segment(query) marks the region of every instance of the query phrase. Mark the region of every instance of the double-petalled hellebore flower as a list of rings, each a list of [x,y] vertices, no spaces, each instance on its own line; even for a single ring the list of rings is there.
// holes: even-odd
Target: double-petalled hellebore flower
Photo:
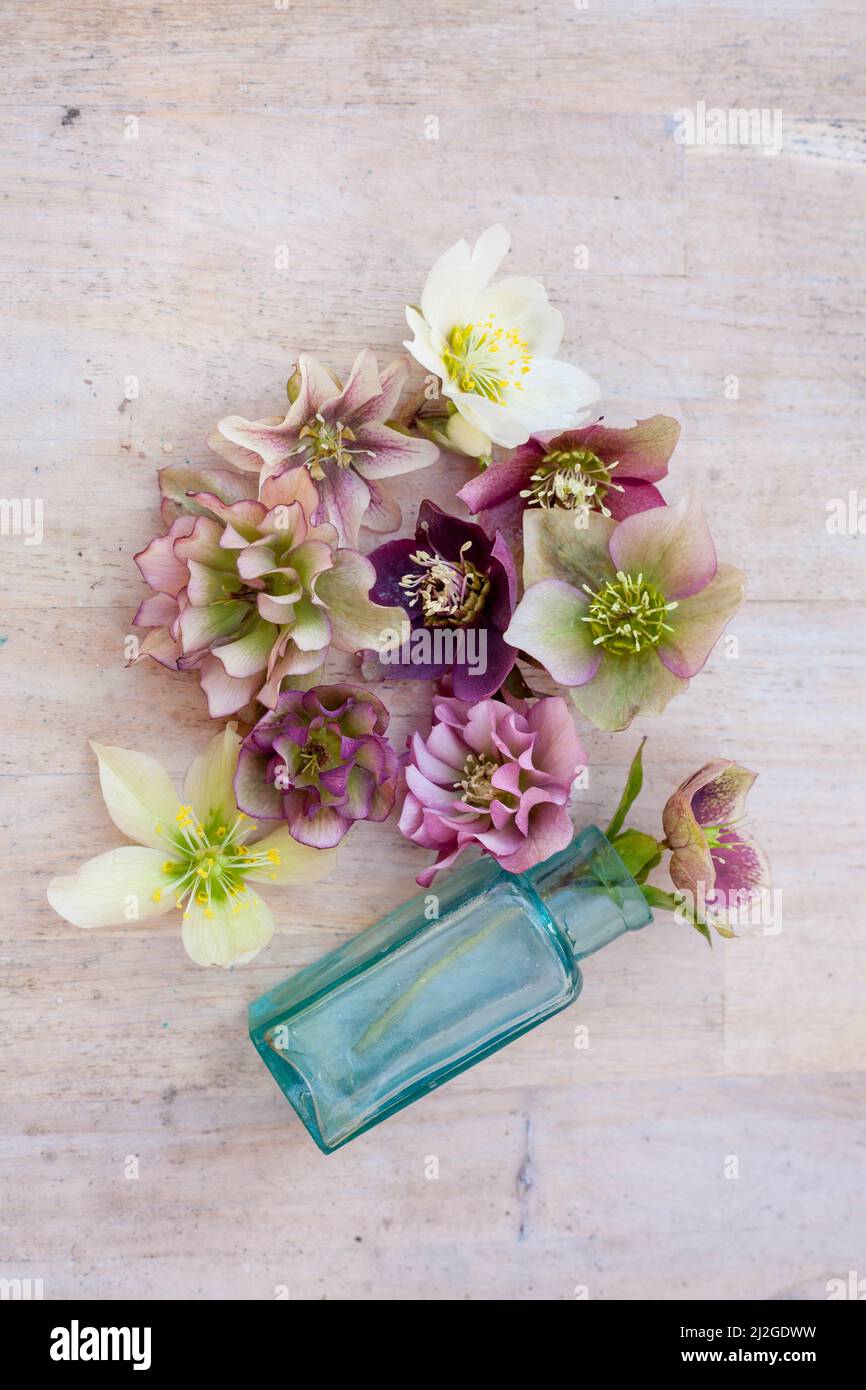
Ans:
[[[338,844],[357,820],[383,821],[394,805],[399,767],[397,755],[384,735],[389,723],[389,713],[382,702],[360,686],[343,684],[318,686],[307,691],[285,691],[279,698],[275,709],[264,716],[246,738],[239,759],[234,788],[240,808],[259,819],[284,819],[293,838],[309,846],[328,847]]]
[[[757,775],[732,761],[716,758],[685,780],[668,800],[663,810],[663,825],[670,854],[669,873],[676,887],[690,895],[711,922],[734,920],[747,909],[750,898],[771,883],[768,858],[745,820],[745,801]]]
[[[468,701],[485,698],[499,689],[514,664],[517,652],[502,638],[515,604],[516,576],[510,550],[499,533],[492,540],[479,526],[447,514],[427,499],[421,505],[414,539],[388,541],[368,556],[377,576],[370,596],[380,604],[403,604],[407,638],[398,652],[393,646],[387,658],[387,674],[410,679],[436,679],[451,670],[454,695]]]
[[[525,578],[527,589],[504,636],[543,664],[556,682],[569,687],[575,706],[602,729],[622,729],[639,713],[659,713],[703,666],[723,629],[742,601],[745,575],[730,565],[719,564],[705,519],[695,500],[686,497],[678,504],[635,513],[619,523],[594,511],[583,517],[584,526],[576,526],[573,514],[562,510],[528,511],[524,514]]]
[[[403,617],[399,609],[382,609],[367,597],[376,575],[370,563],[354,550],[338,548],[334,527],[311,522],[319,500],[315,485],[306,470],[296,468],[265,480],[258,497],[236,498],[239,476],[204,470],[205,487],[230,487],[229,499],[198,487],[196,469],[163,472],[159,477],[170,511],[181,509],[166,535],[156,538],[135,560],[155,595],[141,605],[134,622],[154,629],[142,645],[139,656],[149,655],[172,669],[198,669],[212,718],[228,715],[242,709],[253,698],[273,708],[284,680],[317,672],[332,645],[342,652],[382,648],[383,638]]]
[[[266,477],[283,469],[305,469],[317,485],[320,501],[313,520],[329,522],[336,528],[341,546],[357,547],[360,524],[382,533],[398,529],[402,518],[399,504],[381,484],[381,479],[429,466],[439,455],[431,440],[414,437],[385,423],[394,413],[409,369],[405,359],[396,360],[380,374],[375,355],[367,348],[358,355],[345,386],[312,356],[302,355],[290,383],[291,405],[284,419],[277,417],[251,422],[238,415],[223,418],[208,441],[212,448],[236,467]]]
[[[250,884],[298,885],[318,881],[336,865],[336,854],[299,845],[284,826],[256,840],[257,825],[237,809],[232,784],[241,740],[230,725],[194,761],[186,777],[181,802],[164,767],[143,753],[95,744],[102,793],[113,823],[134,843],[96,856],[71,874],[52,878],[47,896],[56,913],[82,928],[118,925],[158,918],[176,907],[182,911],[182,939],[188,954],[197,964],[228,966],[248,961],[269,942],[275,926],[269,909]]]
[[[526,508],[598,511],[619,521],[638,511],[664,505],[664,499],[655,484],[667,475],[667,465],[680,434],[679,424],[670,417],[656,415],[626,429],[609,428],[600,423],[556,435],[533,436],[507,459],[498,461],[470,481],[457,493],[487,530],[502,529],[508,536],[519,527]]]
[[[483,232],[472,249],[461,239],[440,257],[426,279],[419,310],[407,305],[407,321],[416,336],[404,345],[426,369],[441,379],[443,391],[479,438],[507,447],[523,444],[532,432],[570,428],[579,424],[600,393],[596,384],[582,369],[557,359],[563,332],[563,316],[550,306],[544,286],[529,277],[512,277],[490,284],[511,243],[504,227],[496,225]],[[480,443],[473,443],[465,452],[481,453]]]
[[[541,698],[532,706],[521,700],[484,700],[472,706],[459,700],[445,697],[434,700],[434,725],[428,738],[413,734],[406,774],[408,790],[399,822],[403,834],[417,844],[437,851],[436,863],[417,876],[418,883],[426,888],[439,870],[452,864],[464,848],[474,844],[493,856],[509,872],[522,872],[567,846],[574,834],[566,805],[573,780],[587,762],[566,702],[560,697]]]

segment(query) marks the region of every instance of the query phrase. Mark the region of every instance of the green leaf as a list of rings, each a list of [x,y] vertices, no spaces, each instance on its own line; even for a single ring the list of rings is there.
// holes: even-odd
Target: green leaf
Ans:
[[[647,738],[643,737],[631,763],[624,788],[617,809],[606,831],[607,838],[612,839],[620,832],[624,824],[626,815],[639,794],[643,783],[642,752]]]
[[[628,870],[635,877],[653,860],[658,861],[661,853],[657,841],[652,837],[634,829],[629,829],[616,836],[611,842]]]
[[[641,869],[636,873],[633,876],[638,884],[643,884],[649,874],[661,861],[663,857],[663,852],[660,848],[657,853],[649,860],[645,863]]]

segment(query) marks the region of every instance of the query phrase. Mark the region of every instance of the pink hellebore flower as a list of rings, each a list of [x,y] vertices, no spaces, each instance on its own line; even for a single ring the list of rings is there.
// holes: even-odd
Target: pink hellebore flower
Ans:
[[[408,789],[400,819],[400,831],[415,843],[438,852],[436,863],[417,876],[417,883],[426,888],[440,869],[450,866],[466,846],[475,844],[493,856],[507,872],[523,872],[568,845],[574,832],[566,805],[573,780],[587,763],[566,702],[560,697],[542,698],[531,707],[525,701],[485,699],[471,706],[453,697],[434,700],[434,726],[426,739],[416,732],[411,738],[406,780]]]
[[[569,687],[573,703],[588,718],[605,730],[624,729],[638,713],[660,713],[702,668],[722,631],[742,601],[745,576],[735,567],[718,563],[706,521],[696,501],[687,497],[673,507],[657,507],[628,516],[619,523],[594,511],[584,516],[585,526],[576,526],[574,514],[560,509],[524,513],[525,593],[505,634],[505,640],[538,660],[558,683]]]
[[[294,840],[318,848],[337,846],[357,820],[384,821],[394,807],[400,760],[385,736],[390,716],[383,702],[361,687],[349,683],[318,686],[307,691],[286,691],[280,696],[275,709],[265,714],[243,742],[234,786],[240,809],[257,819],[284,819]]]
[[[291,405],[285,418],[272,417],[252,422],[236,415],[224,418],[208,440],[209,446],[237,468],[267,477],[285,469],[305,469],[316,483],[321,499],[313,520],[332,524],[337,529],[340,544],[356,548],[361,523],[378,532],[392,532],[402,523],[399,505],[379,480],[425,467],[436,461],[439,451],[431,441],[409,435],[385,423],[394,413],[409,370],[406,358],[396,360],[380,374],[374,353],[365,348],[356,359],[345,387],[311,355],[302,355],[290,384]]]
[[[556,435],[534,435],[507,458],[497,462],[465,484],[458,494],[488,532],[501,528],[509,538],[521,529],[522,514],[528,508],[598,511],[619,521],[632,513],[664,505],[664,499],[655,484],[667,476],[667,466],[680,434],[680,425],[671,417],[656,415],[625,429],[608,428],[600,422]]]
[[[671,854],[669,872],[675,886],[706,907],[710,919],[724,922],[728,916],[736,917],[750,897],[771,883],[769,864],[765,853],[745,822],[745,800],[757,774],[731,761],[716,758],[685,780],[668,800],[663,810],[663,827]]]
[[[212,718],[233,714],[254,699],[272,708],[288,677],[297,687],[320,670],[330,647],[348,653],[370,648],[380,650],[403,617],[402,609],[378,606],[367,597],[376,576],[372,564],[354,550],[337,548],[337,534],[330,524],[312,524],[319,496],[306,470],[292,470],[265,480],[258,497],[241,495],[244,487],[256,492],[256,482],[225,470],[164,469],[160,476],[164,513],[173,519],[167,534],[156,538],[134,559],[154,593],[140,605],[134,623],[152,629],[141,645],[139,657],[149,656],[173,670],[198,669]]]

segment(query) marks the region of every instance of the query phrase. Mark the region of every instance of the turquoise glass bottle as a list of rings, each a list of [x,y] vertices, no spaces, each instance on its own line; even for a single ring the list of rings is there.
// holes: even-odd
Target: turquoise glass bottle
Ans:
[[[563,1009],[577,997],[583,984],[579,961],[624,933],[644,927],[652,918],[645,899],[611,844],[598,829],[589,826],[566,849],[523,875],[508,875],[489,857],[437,880],[435,892],[415,898],[251,1004],[250,1037],[283,1092],[321,1149],[329,1153]]]

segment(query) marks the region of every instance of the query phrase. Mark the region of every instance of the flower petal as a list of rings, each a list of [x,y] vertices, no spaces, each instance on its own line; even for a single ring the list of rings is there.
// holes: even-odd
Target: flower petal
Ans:
[[[515,852],[499,859],[502,868],[511,873],[522,873],[567,847],[574,837],[574,829],[567,807],[547,803],[533,807],[531,814],[528,836]]]
[[[757,778],[757,774],[738,764],[724,760],[717,760],[704,767],[682,786],[681,790],[690,797],[693,812],[699,825],[706,826],[739,821],[745,813],[745,804],[748,793]]]
[[[606,464],[617,463],[614,480],[620,482],[626,477],[655,483],[668,475],[667,465],[680,437],[680,424],[674,419],[660,413],[646,419],[638,420],[633,427],[622,429],[609,428],[600,423],[593,424],[575,432],[575,437],[571,443],[556,441],[557,447],[589,448]]]
[[[435,443],[403,432],[382,423],[370,422],[357,431],[357,441],[359,449],[368,450],[373,453],[358,452],[354,457],[354,467],[362,477],[376,479],[408,473],[427,467],[436,462],[439,456],[439,450]]]
[[[332,849],[318,849],[302,843],[291,836],[286,826],[281,826],[266,837],[255,842],[251,847],[257,853],[276,850],[280,862],[265,869],[249,871],[248,878],[252,881],[262,882],[273,881],[281,885],[298,886],[317,882],[333,871],[338,861],[338,854]]]
[[[678,889],[696,896],[700,884],[706,896],[710,896],[715,886],[715,868],[705,836],[692,814],[688,799],[680,793],[675,793],[666,804],[663,817],[665,834],[672,852],[668,868],[671,880]]]
[[[435,331],[445,334],[457,323],[466,323],[474,312],[474,306],[496,272],[510,247],[510,237],[503,226],[496,224],[484,230],[478,238],[467,261],[460,243],[444,254],[430,272],[422,297],[422,312]]]
[[[555,681],[567,686],[583,685],[593,679],[601,661],[600,649],[594,645],[589,624],[581,621],[586,615],[588,604],[586,596],[569,584],[561,580],[549,579],[530,586],[519,604],[504,635],[507,641],[542,663]]]
[[[363,525],[378,533],[389,533],[398,529],[402,521],[402,511],[399,503],[382,484],[371,478],[365,478],[369,496],[368,508],[363,518]]]
[[[587,683],[570,690],[570,696],[577,709],[601,729],[612,731],[626,728],[637,714],[660,714],[675,695],[686,689],[688,682],[673,675],[659,659],[655,649],[648,648],[634,655],[615,656],[605,653],[593,679]]]
[[[350,425],[357,434],[359,428],[374,420],[386,420],[393,415],[408,376],[410,364],[406,357],[395,358],[379,375],[379,392],[352,410]]]
[[[256,695],[261,679],[261,672],[241,679],[230,676],[215,656],[209,655],[204,660],[201,667],[200,684],[207,698],[210,718],[224,718],[238,712]]]
[[[74,874],[53,877],[47,889],[48,900],[55,912],[74,925],[85,928],[120,925],[159,917],[174,906],[174,894],[165,890],[166,876],[161,870],[166,854],[165,844],[160,850],[135,845],[115,849],[86,861]]]
[[[143,753],[93,742],[91,746],[98,759],[101,790],[111,819],[122,833],[139,844],[162,850],[164,856],[166,843],[164,834],[155,828],[159,824],[166,831],[174,829],[176,816],[180,805],[178,796],[167,772],[156,760]]]
[[[133,557],[145,581],[153,590],[176,597],[187,581],[186,565],[175,555],[174,542],[191,533],[195,522],[193,517],[178,517],[165,535],[155,537],[146,548]]]
[[[527,717],[528,726],[536,736],[532,752],[533,766],[544,770],[563,784],[570,786],[580,770],[586,766],[587,758],[568,705],[561,696],[541,698],[532,706]]]
[[[302,464],[291,462],[284,469],[266,478],[260,488],[260,499],[270,513],[277,507],[291,508],[299,504],[304,517],[309,518],[319,504],[319,495],[315,484],[308,471]],[[280,530],[283,535],[287,529],[285,522],[290,519],[283,514],[279,519],[284,523]]]
[[[585,583],[595,592],[616,574],[609,553],[610,540],[616,528],[615,521],[594,512],[577,514],[565,509],[528,510],[523,514],[524,560],[524,582],[527,587],[543,579],[565,580],[580,591]]]
[[[163,515],[169,518],[183,514],[199,514],[203,510],[192,494],[204,493],[216,496],[229,505],[237,501],[256,497],[257,481],[249,475],[230,469],[188,464],[175,464],[159,470],[157,475],[163,502]],[[260,467],[261,460],[256,456],[256,469]]]
[[[267,759],[250,747],[244,745],[239,752],[233,794],[238,807],[253,818],[278,820],[282,818],[282,793],[275,783],[266,781]]]
[[[484,322],[493,315],[510,329],[516,329],[521,335],[534,357],[555,358],[561,345],[564,323],[562,314],[550,305],[546,289],[538,280],[523,275],[504,278],[491,285],[479,296],[473,309],[473,317],[476,322]]]
[[[472,514],[493,508],[514,497],[529,486],[531,477],[544,453],[544,447],[538,440],[530,439],[507,460],[495,462],[477,476],[472,478],[457,492],[457,496],[464,502]]]
[[[448,375],[441,357],[433,345],[431,328],[419,312],[411,306],[406,306],[406,319],[415,336],[412,341],[404,340],[404,346],[426,370],[444,380]]]
[[[352,468],[341,468],[332,460],[323,465],[323,476],[319,483],[319,502],[316,514],[317,520],[323,520],[335,527],[340,545],[357,548],[360,526],[370,503],[370,493],[364,478]]]
[[[179,626],[185,653],[195,653],[210,647],[219,639],[228,638],[235,633],[250,612],[247,602],[236,600],[229,600],[224,602],[213,603],[203,607],[187,606],[180,615]]]
[[[616,529],[610,540],[610,554],[616,570],[635,576],[641,572],[645,580],[655,585],[667,599],[681,599],[697,593],[711,582],[717,570],[716,552],[704,515],[694,495],[689,494],[674,505],[641,512],[626,518]]]
[[[483,670],[467,664],[454,665],[452,673],[452,680],[455,696],[470,703],[487,699],[499,689],[513,667],[517,658],[517,651],[495,627],[489,627],[479,632],[480,651],[486,651],[486,663]]]
[[[326,607],[332,626],[332,643],[338,650],[352,652],[368,647],[378,652],[388,647],[393,633],[400,630],[406,616],[402,608],[379,606],[367,597],[375,579],[375,571],[369,560],[352,550],[340,549],[334,553],[334,567],[321,575],[317,584],[317,594]]]
[[[470,249],[466,239],[460,239],[439,257],[428,274],[421,298],[421,312],[429,324],[436,319],[439,309],[454,283],[458,281],[466,274],[470,261]]]
[[[381,392],[380,379],[377,360],[374,352],[369,348],[364,348],[358,353],[352,366],[345,387],[335,395],[331,396],[323,405],[322,412],[323,418],[330,422],[338,421],[351,425],[354,416],[364,405],[380,396]]]
[[[316,851],[333,849],[344,839],[351,827],[351,823],[332,807],[317,806],[314,810],[307,807],[307,798],[303,792],[291,792],[286,795],[284,803],[289,833],[296,841]]]
[[[717,897],[715,905],[724,912],[733,901],[733,905],[754,894],[760,889],[770,887],[772,882],[769,860],[763,848],[747,826],[738,826],[721,836],[718,846],[710,849],[715,871],[715,882],[714,887]]]
[[[665,666],[677,676],[687,679],[700,671],[725,627],[742,603],[746,576],[733,566],[722,564],[709,584],[692,597],[678,600],[678,607],[668,614],[667,621],[674,631],[665,635],[658,648],[658,653]]]
[[[297,432],[286,425],[283,417],[273,416],[253,421],[239,415],[230,415],[220,420],[215,430],[208,438],[208,446],[239,470],[258,474],[261,470],[263,461],[270,467],[275,467],[286,457],[297,443]]]
[[[286,418],[287,423],[299,428],[319,412],[325,404],[339,394],[341,387],[331,371],[310,354],[301,354],[298,359],[297,368],[299,387],[297,396]]]
[[[273,934],[274,924],[270,909],[253,890],[248,889],[238,901],[213,902],[209,907],[193,902],[183,918],[182,939],[187,953],[195,963],[202,966],[217,965],[224,967],[247,962],[269,943]]]
[[[184,800],[192,806],[196,817],[208,828],[223,825],[227,827],[235,820],[237,809],[233,788],[233,783],[241,741],[234,725],[229,724],[207,744],[204,750],[197,755],[187,773],[184,784]]]
[[[619,482],[621,490],[611,489],[606,492],[603,501],[615,521],[622,521],[627,517],[636,513],[665,505],[665,499],[657,488],[651,483],[625,478],[620,481],[617,473],[614,478]]]

